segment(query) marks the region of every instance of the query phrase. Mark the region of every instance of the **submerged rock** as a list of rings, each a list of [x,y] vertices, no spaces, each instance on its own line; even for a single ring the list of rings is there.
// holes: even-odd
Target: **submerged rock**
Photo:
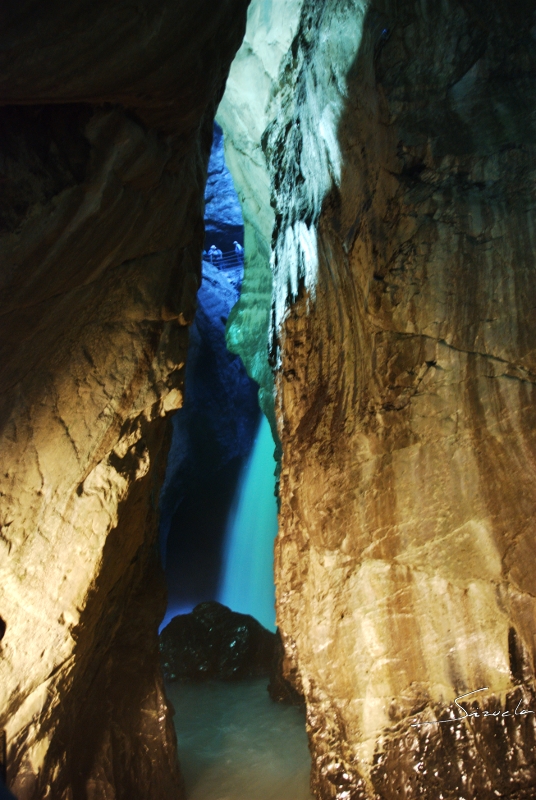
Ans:
[[[236,680],[269,675],[275,655],[276,635],[268,631],[252,616],[238,613],[215,601],[200,603],[191,613],[174,617],[160,635],[161,660],[165,678],[170,681],[202,681],[211,679]]]

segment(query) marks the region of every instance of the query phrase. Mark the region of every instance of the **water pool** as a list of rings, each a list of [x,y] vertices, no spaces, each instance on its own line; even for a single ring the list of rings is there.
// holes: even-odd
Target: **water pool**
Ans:
[[[304,712],[298,708],[276,704],[270,698],[266,690],[267,678],[234,683],[213,682],[205,684],[167,684],[166,691],[176,710],[175,723],[181,767],[185,780],[188,800],[313,800],[309,788],[310,760],[306,737]]]

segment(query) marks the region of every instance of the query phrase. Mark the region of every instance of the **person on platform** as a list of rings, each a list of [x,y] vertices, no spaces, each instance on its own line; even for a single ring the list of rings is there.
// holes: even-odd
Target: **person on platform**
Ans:
[[[223,259],[223,255],[222,251],[213,244],[209,249],[208,254],[209,259],[211,264],[218,266],[221,265]]]
[[[236,241],[233,242],[236,257],[240,260],[242,260],[244,255],[244,249],[240,243]]]

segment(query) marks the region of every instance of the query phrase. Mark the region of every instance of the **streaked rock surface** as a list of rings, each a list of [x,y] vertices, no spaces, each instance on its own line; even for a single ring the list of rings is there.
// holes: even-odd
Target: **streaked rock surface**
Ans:
[[[174,733],[158,663],[157,627],[166,606],[157,555],[156,505],[167,450],[167,415],[180,406],[188,326],[195,311],[203,236],[203,193],[215,108],[244,28],[247,0],[226,0],[218,4],[174,2],[80,2],[4,4],[0,13],[0,140],[2,180],[0,208],[1,307],[0,494],[0,614],[6,625],[0,657],[0,725],[8,734],[8,781],[20,800],[44,798],[176,798],[182,796]]]
[[[282,448],[280,532],[276,549],[278,622],[286,645],[287,669],[306,697],[315,791],[320,798],[532,798],[536,785],[534,714],[514,715],[515,708],[534,711],[536,495],[534,188],[535,142],[535,56],[533,3],[329,2],[303,2],[298,16],[287,23],[297,32],[272,81],[265,129],[260,136],[274,208],[272,354],[276,366],[277,410]],[[465,709],[501,713],[448,724],[411,726],[464,714],[453,705],[456,697],[485,687],[487,691],[465,698]],[[256,53],[251,32],[242,50],[242,80],[247,83],[247,59],[255,76],[262,53]],[[250,187],[246,157],[234,177]],[[250,7],[250,19],[274,5],[258,2]]]

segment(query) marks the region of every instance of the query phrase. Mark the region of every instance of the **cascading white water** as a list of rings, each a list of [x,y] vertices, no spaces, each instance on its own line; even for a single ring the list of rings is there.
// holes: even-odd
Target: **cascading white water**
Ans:
[[[277,503],[274,495],[275,481],[274,443],[268,420],[262,415],[253,448],[240,478],[225,537],[223,566],[218,601],[236,611],[252,615],[270,630],[275,630],[273,559],[274,538],[277,532]]]

